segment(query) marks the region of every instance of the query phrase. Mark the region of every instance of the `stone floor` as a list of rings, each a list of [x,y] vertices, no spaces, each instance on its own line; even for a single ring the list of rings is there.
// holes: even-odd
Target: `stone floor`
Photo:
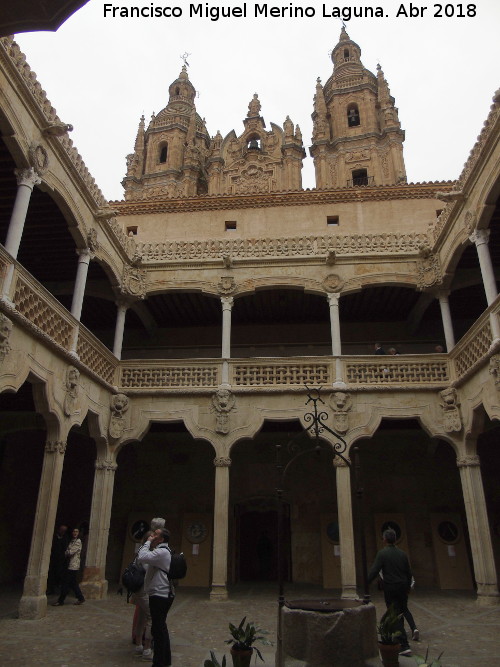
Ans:
[[[69,596],[64,607],[49,607],[46,618],[36,621],[26,621],[15,618],[20,591],[0,589],[0,665],[13,665],[21,667],[32,665],[56,665],[60,667],[87,666],[123,667],[147,663],[132,656],[131,629],[133,606],[126,604],[126,598],[112,589],[107,600],[101,601],[88,600],[83,606],[74,606]],[[426,647],[433,658],[443,650],[442,667],[500,667],[500,607],[479,607],[471,594],[445,591],[417,591],[411,595],[410,606],[421,634],[421,642],[411,644],[415,653],[425,653]],[[210,601],[206,590],[180,588],[169,617],[173,654],[173,667],[201,667],[211,648],[220,656],[225,650],[230,665],[229,652],[223,641],[228,637],[228,622],[238,623],[244,615],[270,633],[270,639],[275,639],[277,612],[277,594],[276,585],[234,586],[227,602],[215,603]],[[319,598],[326,596],[321,588],[287,586],[286,598]],[[267,665],[274,665],[274,647],[263,647],[262,651]],[[374,601],[379,616],[384,607],[380,593],[374,592]],[[400,667],[409,667],[416,664],[412,658],[400,658]]]

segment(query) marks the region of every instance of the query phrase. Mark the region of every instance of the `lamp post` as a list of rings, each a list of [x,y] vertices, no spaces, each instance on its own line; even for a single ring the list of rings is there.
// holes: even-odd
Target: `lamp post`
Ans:
[[[278,563],[278,585],[279,589],[278,604],[277,659],[276,666],[281,667],[283,663],[282,650],[282,610],[285,603],[284,592],[283,549],[283,503],[284,485],[287,473],[290,468],[299,458],[312,453],[320,454],[321,448],[320,442],[321,436],[325,431],[334,436],[335,440],[333,447],[333,458],[340,457],[350,469],[354,479],[354,485],[357,501],[356,505],[357,509],[356,515],[359,532],[359,541],[362,559],[363,591],[363,603],[369,603],[370,599],[367,581],[367,571],[366,548],[362,505],[363,489],[361,483],[361,470],[359,460],[359,451],[357,447],[353,448],[353,462],[343,455],[347,449],[347,444],[342,436],[329,427],[326,421],[330,415],[317,404],[325,405],[320,396],[322,387],[312,388],[305,385],[307,398],[306,405],[312,403],[311,411],[304,413],[304,421],[310,425],[293,437],[287,444],[287,448],[293,455],[284,466],[282,459],[282,445],[276,445],[276,458],[278,521],[278,543],[277,547]],[[315,441],[313,446],[300,449],[297,441],[306,434]]]

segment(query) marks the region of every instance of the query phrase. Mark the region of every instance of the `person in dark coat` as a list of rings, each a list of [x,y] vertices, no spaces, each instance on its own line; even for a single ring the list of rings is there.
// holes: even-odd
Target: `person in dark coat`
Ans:
[[[51,552],[47,585],[47,594],[52,594],[59,591],[66,566],[66,558],[65,553],[69,543],[68,526],[64,524],[60,524],[55,531],[52,542]]]
[[[411,588],[412,573],[407,554],[396,546],[396,532],[392,529],[386,529],[383,534],[384,549],[379,550],[368,574],[368,585],[376,579],[381,570],[384,583],[384,596],[387,609],[392,605],[400,618],[399,628],[401,648],[400,655],[412,655],[404,625],[403,616],[407,610],[408,594]]]

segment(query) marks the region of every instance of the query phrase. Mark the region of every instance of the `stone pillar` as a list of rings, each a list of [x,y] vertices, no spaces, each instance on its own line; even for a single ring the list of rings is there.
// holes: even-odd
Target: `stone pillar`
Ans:
[[[229,470],[231,463],[231,459],[224,457],[214,459],[215,473],[214,523],[213,548],[213,561],[212,584],[210,595],[210,599],[216,601],[223,601],[228,599],[227,586],[226,588],[227,575],[228,533],[229,505]]]
[[[126,313],[129,306],[129,302],[124,300],[117,300],[117,316],[115,328],[115,332],[113,350],[113,354],[118,358],[116,359],[121,359]]]
[[[476,246],[484,288],[488,306],[497,298],[497,289],[494,271],[488,246],[489,230],[481,229],[476,229],[469,238]]]
[[[15,260],[18,253],[28,209],[29,203],[34,186],[41,183],[41,179],[33,168],[18,170],[17,168],[15,172],[17,179],[18,188],[5,243],[5,248]]]
[[[343,382],[342,374],[341,353],[340,319],[339,314],[339,303],[340,293],[328,293],[327,297],[329,305],[332,345],[332,354],[335,358],[335,384]]]
[[[356,567],[354,533],[352,505],[351,482],[351,472],[349,467],[345,461],[337,456],[333,460],[333,464],[336,469],[336,477],[337,499],[340,543],[341,571],[342,592],[341,599],[358,599],[356,583]]]
[[[24,582],[24,588],[19,607],[19,618],[24,619],[38,619],[45,616],[47,604],[46,592],[49,563],[57,510],[66,443],[62,441],[46,441],[45,451],[41,476],[29,558],[26,576]]]
[[[442,319],[444,333],[447,353],[451,351],[455,345],[455,341],[449,301],[449,292],[439,292],[438,296]]]
[[[492,545],[480,465],[479,455],[472,455],[457,459],[461,480],[474,569],[474,573],[477,585],[477,602],[481,605],[489,605],[498,604],[500,600]]]
[[[115,472],[118,466],[111,460],[98,458],[95,463],[95,472],[87,552],[82,584],[81,588],[86,598],[93,599],[104,599],[107,594],[108,583],[105,577],[106,560]]]
[[[74,289],[71,309],[71,313],[75,318],[76,320],[80,321],[86,283],[89,265],[92,255],[91,251],[87,248],[76,250],[79,259]]]
[[[4,246],[8,253],[15,259],[17,258],[26,218],[30,199],[34,186],[41,183],[41,179],[32,167],[27,169],[16,169],[14,172],[17,178],[18,188]],[[2,292],[4,298],[8,298],[14,272],[14,264],[10,264],[7,270],[4,281]]]
[[[222,385],[226,385],[229,386],[229,360],[231,356],[231,313],[234,301],[233,297],[221,297],[223,315],[222,320],[222,357],[223,361],[222,374]]]

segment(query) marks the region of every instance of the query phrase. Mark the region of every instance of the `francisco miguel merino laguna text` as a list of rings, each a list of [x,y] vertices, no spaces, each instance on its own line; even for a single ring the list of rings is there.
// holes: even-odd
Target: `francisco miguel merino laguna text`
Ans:
[[[186,12],[187,17],[208,18],[212,21],[217,21],[221,18],[245,18],[249,16],[267,18],[310,18],[316,16],[316,8],[309,6],[294,5],[291,1],[288,5],[272,6],[265,3],[253,5],[253,12],[247,12],[247,2],[237,6],[224,6],[212,5],[208,3],[190,4]],[[182,7],[177,6],[160,6],[152,3],[148,6],[119,6],[106,3],[104,7],[104,17],[137,18],[179,18],[184,15]],[[325,18],[340,18],[347,22],[353,17],[361,18],[380,17],[386,16],[382,7],[362,6],[329,6],[323,3],[321,16]]]

